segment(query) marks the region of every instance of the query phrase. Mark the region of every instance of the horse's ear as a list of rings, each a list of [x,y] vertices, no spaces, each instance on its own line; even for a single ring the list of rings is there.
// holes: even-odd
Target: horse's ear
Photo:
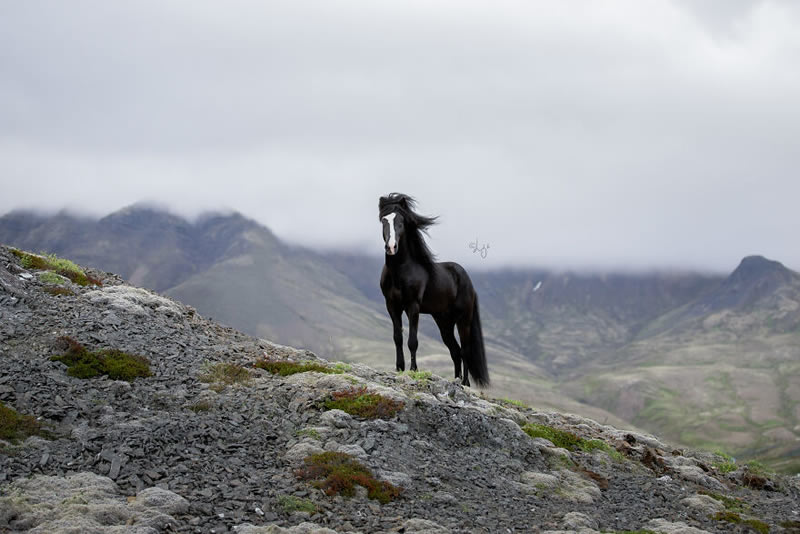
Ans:
[[[407,210],[409,210],[409,206],[407,201],[407,197],[403,196],[401,196],[399,201],[399,205],[404,209]]]

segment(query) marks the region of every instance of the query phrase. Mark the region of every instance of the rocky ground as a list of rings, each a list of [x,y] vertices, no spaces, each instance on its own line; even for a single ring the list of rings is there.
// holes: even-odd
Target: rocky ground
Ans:
[[[392,532],[423,533],[575,531],[585,533],[647,529],[656,532],[800,532],[800,484],[796,477],[784,477],[741,466],[725,474],[719,467],[724,459],[710,453],[674,449],[651,436],[622,431],[575,416],[546,412],[491,399],[449,380],[378,372],[361,365],[339,365],[342,374],[304,373],[281,377],[251,366],[262,358],[326,363],[310,353],[252,338],[200,317],[193,309],[127,284],[113,275],[88,270],[104,284],[101,288],[64,283],[73,294],[53,295],[38,271],[25,269],[8,248],[0,247],[0,399],[5,405],[39,418],[49,433],[16,443],[0,443],[0,532],[184,532],[297,533]],[[296,475],[309,455],[323,451],[344,451],[368,466],[377,477],[403,489],[396,499],[384,505],[358,490],[354,497],[330,496]],[[154,376],[127,382],[102,378],[80,379],[67,376],[64,364],[50,360],[61,336],[70,336],[91,349],[114,348],[148,357]],[[360,387],[404,403],[403,410],[388,419],[367,420],[321,406],[332,393]],[[520,428],[528,422],[568,431],[606,445],[586,452],[559,448],[545,438],[532,438]],[[200,380],[219,362],[237,363],[253,376],[240,385]]]

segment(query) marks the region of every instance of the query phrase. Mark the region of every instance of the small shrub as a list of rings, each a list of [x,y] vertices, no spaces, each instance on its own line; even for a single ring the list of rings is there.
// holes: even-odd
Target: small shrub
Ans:
[[[746,465],[751,473],[762,476],[768,476],[773,473],[761,462],[756,460],[751,460],[746,463]]]
[[[354,416],[366,419],[388,419],[392,417],[400,410],[404,407],[404,403],[400,401],[396,401],[378,394],[368,393],[366,387],[352,389],[347,391],[333,392],[331,398],[324,402],[324,407],[329,410],[334,409],[340,409]]]
[[[299,363],[286,360],[276,360],[264,359],[255,363],[254,367],[266,370],[272,373],[281,376],[287,376],[299,373],[308,372],[318,372],[328,374],[341,374],[343,371],[314,362],[305,362]]]
[[[291,495],[279,495],[277,499],[278,503],[286,514],[291,514],[295,512],[305,512],[313,515],[318,511],[317,507],[310,499],[304,499]]]
[[[352,497],[355,493],[355,486],[360,485],[367,489],[368,497],[385,504],[399,496],[402,489],[387,482],[377,480],[367,468],[348,454],[337,452],[325,452],[305,457],[305,467],[297,470],[295,473],[298,478],[305,480],[315,480],[311,483],[316,487],[324,490],[327,495],[332,496],[339,494]]]
[[[233,363],[223,362],[215,364],[207,363],[204,367],[203,371],[198,377],[199,380],[211,384],[211,389],[218,392],[222,391],[226,386],[235,384],[248,385],[252,379],[252,375],[248,370],[241,366]]]
[[[42,427],[35,417],[29,415],[21,414],[12,408],[6,406],[0,401],[0,439],[13,442],[17,442],[26,438],[32,435],[39,435],[43,434]]]
[[[145,357],[126,353],[115,349],[103,349],[91,352],[74,339],[64,335],[57,341],[60,345],[66,348],[66,352],[60,355],[52,356],[50,360],[62,362],[67,365],[67,374],[71,376],[84,379],[104,375],[112,379],[131,381],[138,377],[147,377],[152,375],[149,366],[149,362]]]

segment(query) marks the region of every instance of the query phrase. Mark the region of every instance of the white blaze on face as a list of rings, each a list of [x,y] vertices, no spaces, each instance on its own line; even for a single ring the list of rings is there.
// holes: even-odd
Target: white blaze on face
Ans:
[[[397,251],[396,232],[395,234],[394,220],[396,216],[396,213],[392,213],[382,217],[388,223],[389,231],[389,236],[387,242],[387,254],[394,255]]]

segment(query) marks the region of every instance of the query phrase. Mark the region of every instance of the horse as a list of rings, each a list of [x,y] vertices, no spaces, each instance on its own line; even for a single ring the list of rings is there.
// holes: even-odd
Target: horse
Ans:
[[[478,298],[468,274],[462,266],[453,262],[437,263],[422,234],[436,222],[437,217],[428,217],[415,213],[416,203],[412,197],[397,192],[379,198],[379,219],[382,223],[385,254],[385,264],[382,271],[380,285],[393,326],[393,338],[396,350],[396,371],[405,371],[405,361],[403,351],[402,312],[406,313],[409,325],[408,346],[410,353],[410,370],[417,371],[416,354],[418,346],[417,332],[420,313],[431,315],[439,328],[442,340],[447,347],[454,364],[455,378],[461,378],[462,385],[470,386],[469,374],[480,387],[490,385],[479,313]],[[454,327],[459,331],[460,347],[454,335]]]

